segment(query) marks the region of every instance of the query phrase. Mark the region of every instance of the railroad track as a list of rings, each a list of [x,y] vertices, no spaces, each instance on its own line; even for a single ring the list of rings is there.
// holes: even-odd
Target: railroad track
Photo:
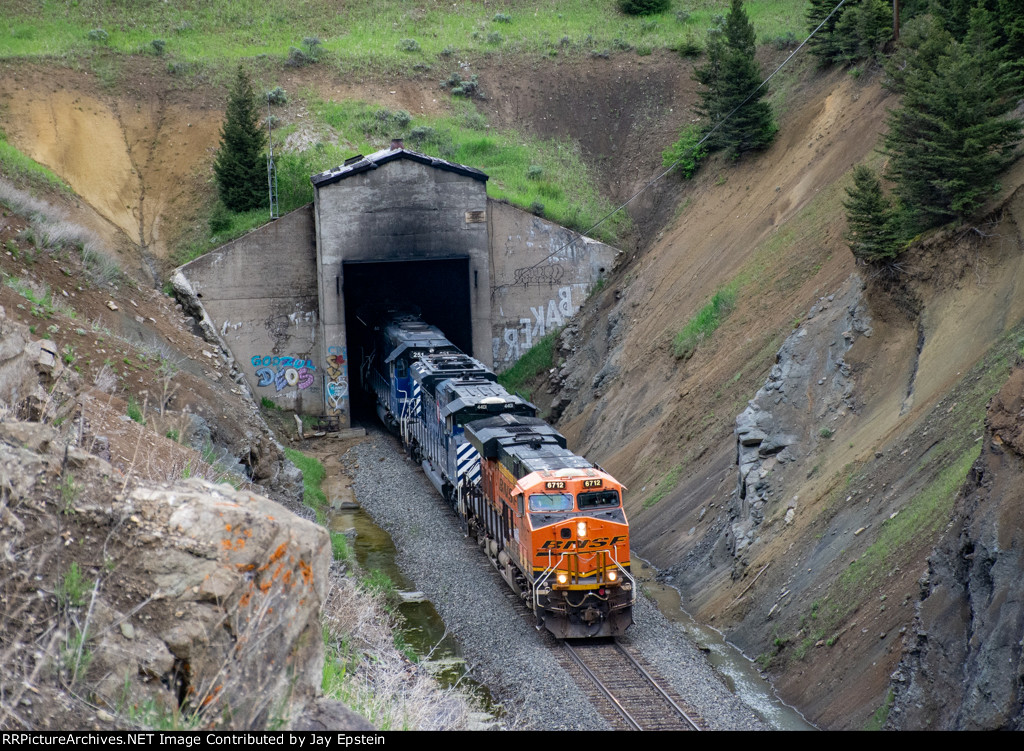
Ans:
[[[560,656],[559,660],[613,728],[619,730],[703,730],[706,726],[704,720],[669,689],[664,688],[664,680],[660,679],[617,640],[608,638],[583,641],[565,641],[556,639],[548,632],[539,629],[538,636],[542,642]],[[487,565],[480,568],[495,576],[496,586],[526,623],[533,625],[534,616],[527,606],[507,587],[492,566]]]
[[[614,640],[595,640],[591,642],[561,642],[570,658],[593,684],[599,696],[612,711],[607,719],[621,728],[636,730],[701,730],[702,720],[681,706],[681,700],[672,696],[660,683],[622,644]]]

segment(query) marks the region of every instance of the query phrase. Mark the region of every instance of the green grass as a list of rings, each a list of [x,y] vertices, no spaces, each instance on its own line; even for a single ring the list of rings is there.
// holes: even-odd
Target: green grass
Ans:
[[[22,153],[8,142],[4,133],[0,130],[0,174],[23,180],[35,187],[44,188],[50,188],[70,192],[70,188],[52,171]]]
[[[350,560],[352,553],[347,536],[343,533],[339,532],[331,532],[330,535],[333,557],[337,561],[346,562]]]
[[[864,725],[863,730],[868,731],[880,731],[887,720],[893,706],[895,697],[894,692],[891,688],[887,693],[886,697],[882,705],[878,708]]]
[[[126,410],[128,417],[137,423],[144,425],[145,423],[145,419],[142,411],[135,396],[129,396]]]
[[[328,504],[326,496],[321,488],[326,472],[322,463],[317,459],[290,448],[284,448],[285,454],[303,473],[304,503],[316,512],[318,523],[323,524]]]
[[[716,291],[709,302],[678,332],[673,341],[673,352],[677,359],[687,359],[693,355],[699,345],[713,333],[734,308],[737,294],[737,283],[731,283]]]
[[[554,363],[554,349],[557,338],[559,332],[551,332],[540,339],[510,368],[498,375],[498,382],[511,393],[521,393],[528,399],[531,391],[525,387],[532,379],[552,367]]]
[[[912,498],[895,517],[884,521],[876,541],[866,550],[864,554],[847,568],[840,577],[840,585],[848,591],[852,591],[871,586],[882,573],[892,570],[900,556],[920,541],[930,539],[948,524],[956,496],[974,462],[980,454],[981,442],[972,444],[961,454],[939,472],[937,476]]]
[[[682,22],[673,11],[644,18],[623,16],[614,0],[530,0],[499,6],[505,17],[496,17],[496,4],[473,0],[455,4],[431,0],[413,4],[403,0],[325,4],[311,0],[297,0],[281,6],[252,0],[223,0],[219,2],[166,3],[148,0],[127,6],[105,0],[46,0],[36,3],[21,3],[5,12],[7,22],[0,34],[0,57],[80,56],[101,51],[155,56],[154,40],[164,40],[162,58],[173,64],[211,61],[220,65],[263,55],[285,61],[291,47],[302,47],[303,37],[319,37],[323,64],[340,64],[344,69],[399,72],[444,61],[511,51],[547,55],[582,54],[639,48],[641,53],[702,43],[714,16],[726,14],[729,3],[722,1],[691,8]],[[805,0],[750,0],[744,5],[760,39],[771,39],[793,31],[803,38]],[[106,39],[88,39],[93,29],[104,29]]]
[[[58,580],[56,591],[58,603],[64,607],[80,607],[85,604],[86,596],[94,584],[86,579],[77,562],[72,562],[67,573]]]
[[[683,465],[679,464],[672,468],[662,479],[658,485],[657,489],[643,502],[643,508],[648,508],[652,507],[662,500],[665,496],[675,488],[682,475]]]
[[[349,99],[337,102],[311,99],[309,106],[315,118],[335,131],[342,146],[321,142],[301,152],[284,152],[277,158],[280,211],[289,211],[312,201],[310,175],[341,163],[355,152],[369,154],[386,146],[393,137],[403,138],[409,148],[479,169],[488,174],[487,196],[530,210],[541,204],[543,217],[578,231],[587,231],[614,207],[596,188],[597,180],[582,159],[578,146],[566,141],[538,138],[521,132],[492,130],[471,101],[455,100],[453,114],[437,118],[414,116],[400,110],[390,110]],[[629,226],[628,217],[622,211],[594,230],[595,238],[614,243]]]
[[[224,212],[226,224],[215,233],[209,233],[200,240],[195,240],[177,249],[174,255],[174,265],[183,265],[203,255],[214,248],[218,247],[270,221],[269,209],[260,209],[242,213]]]

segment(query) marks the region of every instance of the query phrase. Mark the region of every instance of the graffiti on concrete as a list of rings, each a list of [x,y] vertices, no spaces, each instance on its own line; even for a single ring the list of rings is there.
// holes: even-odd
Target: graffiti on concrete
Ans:
[[[536,341],[550,332],[558,330],[575,312],[572,302],[572,289],[569,285],[558,288],[557,298],[535,307],[530,307],[532,318],[525,317],[518,319],[519,326],[514,328],[507,327],[503,329],[502,341],[498,345],[505,344],[504,357],[494,358],[503,362],[513,362],[533,346]]]
[[[310,370],[316,370],[315,366],[311,360],[298,357],[272,356],[264,356],[254,355],[251,359],[251,365],[257,368],[262,366],[267,367],[306,368]]]
[[[261,367],[254,372],[258,380],[257,387],[265,387],[274,385],[277,393],[289,386],[294,386],[301,390],[306,389],[314,383],[315,379],[313,374],[307,367],[295,368],[279,368],[276,372],[270,367]]]
[[[258,380],[257,387],[275,387],[275,391],[279,392],[288,387],[295,387],[300,390],[304,390],[310,387],[316,381],[313,372],[316,368],[312,361],[303,357],[285,356],[264,356],[254,355],[250,361],[255,370],[255,375]]]
[[[328,414],[339,414],[346,411],[346,401],[348,397],[347,358],[347,348],[338,346],[330,346],[327,350],[327,358],[325,380],[325,406]]]
[[[532,284],[555,284],[560,282],[566,270],[560,263],[551,263],[544,265],[518,268],[513,271],[513,282],[511,286],[521,285],[526,286]]]

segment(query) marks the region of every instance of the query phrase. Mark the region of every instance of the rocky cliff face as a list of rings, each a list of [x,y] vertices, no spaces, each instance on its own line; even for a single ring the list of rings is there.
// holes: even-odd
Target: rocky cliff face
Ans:
[[[1018,367],[989,405],[983,449],[958,500],[951,527],[929,561],[927,574],[922,580],[911,645],[892,678],[896,701],[889,721],[892,728],[981,729],[1024,729],[1024,592],[1020,586],[1024,573],[1024,369]]]
[[[120,470],[79,444],[76,379],[23,325],[5,318],[0,308],[0,665],[0,726],[31,729],[155,727],[209,727],[227,729],[279,727],[367,727],[365,721],[319,698],[324,656],[319,613],[328,591],[331,548],[326,530],[253,491],[192,479],[167,484],[136,480],[139,474]]]

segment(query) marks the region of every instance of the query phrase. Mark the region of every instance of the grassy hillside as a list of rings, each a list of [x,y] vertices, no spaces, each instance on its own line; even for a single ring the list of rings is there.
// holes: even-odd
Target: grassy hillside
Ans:
[[[622,15],[614,0],[531,0],[524,2],[443,2],[431,0],[413,4],[399,0],[342,3],[299,0],[283,5],[244,0],[178,2],[82,0],[47,0],[38,3],[17,2],[7,9],[7,31],[0,35],[0,56],[78,56],[100,47],[128,54],[140,52],[163,55],[174,61],[218,63],[263,55],[286,59],[292,46],[301,50],[303,39],[319,38],[324,53],[347,68],[413,72],[416,65],[440,56],[489,54],[502,51],[557,55],[568,49],[585,52],[633,48],[643,52],[700,43],[713,18],[727,9],[727,2],[677,1],[669,12],[640,19]],[[746,6],[761,39],[784,37],[802,27],[804,0],[750,0]]]

